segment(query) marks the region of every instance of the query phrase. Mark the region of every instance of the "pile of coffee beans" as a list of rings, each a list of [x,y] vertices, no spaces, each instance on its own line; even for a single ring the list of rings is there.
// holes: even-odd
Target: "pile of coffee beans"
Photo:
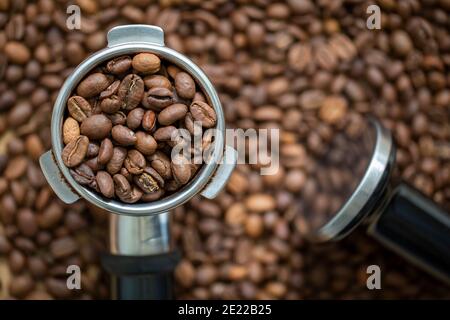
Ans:
[[[190,147],[194,151],[194,122],[204,128],[213,128],[218,120],[215,111],[206,101],[204,94],[198,90],[195,81],[191,76],[174,65],[162,61],[157,55],[150,53],[139,53],[132,56],[120,56],[109,61],[81,81],[72,96],[67,100],[67,114],[63,126],[63,140],[65,144],[62,154],[63,163],[68,167],[73,178],[80,184],[101,193],[105,198],[117,198],[124,203],[149,202],[159,199],[163,196],[175,192],[192,179],[202,164],[192,161],[194,156],[179,154],[172,156],[172,146],[185,142],[177,128],[185,128],[192,137],[189,141]]]
[[[239,165],[223,193],[214,202],[197,197],[174,213],[171,235],[184,256],[176,271],[177,297],[231,299],[249,298],[306,299],[336,298],[341,299],[435,299],[450,298],[448,287],[424,274],[367,237],[362,230],[337,243],[313,246],[304,241],[305,222],[295,209],[297,202],[311,195],[314,169],[310,160],[326,146],[339,128],[357,128],[367,114],[375,115],[392,131],[398,146],[396,176],[405,179],[450,211],[450,110],[450,49],[449,2],[445,0],[234,0],[74,0],[0,0],[0,298],[59,298],[96,299],[109,297],[107,279],[98,262],[98,253],[105,248],[108,215],[81,202],[65,207],[46,185],[38,166],[38,157],[50,147],[50,115],[55,98],[64,80],[83,59],[106,46],[106,32],[113,26],[131,23],[153,24],[164,28],[166,45],[190,57],[208,74],[220,95],[228,126],[238,128],[281,128],[281,168],[275,176],[260,176],[259,165]],[[65,270],[73,263],[81,267],[81,290],[67,290]],[[367,267],[374,264],[381,268],[381,290],[367,290]],[[67,28],[67,7],[75,3],[81,8],[81,30]],[[381,8],[381,30],[367,29],[367,7],[374,4]]]

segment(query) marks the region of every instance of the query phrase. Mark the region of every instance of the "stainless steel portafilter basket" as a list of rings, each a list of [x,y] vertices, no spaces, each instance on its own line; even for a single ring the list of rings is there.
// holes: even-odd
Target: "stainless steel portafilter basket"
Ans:
[[[185,56],[165,46],[163,30],[159,27],[146,25],[126,25],[113,28],[108,32],[107,39],[108,44],[106,48],[90,56],[77,67],[64,83],[54,104],[51,125],[52,149],[40,157],[40,164],[46,178],[56,194],[64,203],[71,204],[82,198],[94,205],[112,213],[110,221],[110,246],[111,254],[105,260],[104,267],[114,274],[113,281],[113,292],[116,298],[169,298],[170,282],[169,277],[161,277],[161,273],[166,274],[173,266],[174,257],[165,253],[171,253],[168,225],[169,221],[168,212],[186,202],[198,194],[210,199],[215,197],[225,185],[237,162],[237,152],[224,144],[225,118],[218,95],[209,79],[198,66]],[[81,186],[74,180],[62,159],[62,129],[67,100],[80,81],[97,66],[115,57],[140,52],[151,52],[176,65],[190,74],[204,93],[217,115],[216,129],[221,133],[215,141],[211,155],[211,160],[204,164],[192,181],[177,192],[154,202],[129,204],[106,198]],[[132,277],[138,271],[149,276],[140,278]],[[129,260],[133,257],[140,257],[139,261]],[[121,258],[116,260],[113,256]]]

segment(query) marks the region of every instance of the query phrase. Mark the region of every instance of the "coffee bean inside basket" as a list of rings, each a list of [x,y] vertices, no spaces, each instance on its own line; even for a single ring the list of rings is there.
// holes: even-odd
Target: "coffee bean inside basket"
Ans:
[[[154,201],[176,191],[193,179],[200,166],[193,164],[193,160],[188,160],[183,156],[176,156],[174,161],[171,155],[172,148],[181,141],[179,129],[187,129],[188,134],[193,133],[192,126],[193,120],[206,129],[216,126],[217,117],[213,108],[204,100],[204,94],[189,73],[182,71],[168,62],[151,53],[139,53],[133,56],[121,56],[108,61],[94,72],[88,75],[80,82],[67,103],[67,111],[63,126],[63,139],[65,144],[62,155],[64,163],[70,170],[76,181],[108,198],[113,198],[126,203]],[[168,70],[178,70],[172,78]],[[182,164],[176,161],[183,157]]]

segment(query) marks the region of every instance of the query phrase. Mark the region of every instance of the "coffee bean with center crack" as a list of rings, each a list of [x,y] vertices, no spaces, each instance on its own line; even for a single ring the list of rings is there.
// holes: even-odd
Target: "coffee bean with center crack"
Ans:
[[[62,152],[62,157],[64,164],[70,168],[77,166],[83,161],[86,155],[89,143],[89,139],[85,136],[81,135],[76,139],[71,142],[65,146]]]

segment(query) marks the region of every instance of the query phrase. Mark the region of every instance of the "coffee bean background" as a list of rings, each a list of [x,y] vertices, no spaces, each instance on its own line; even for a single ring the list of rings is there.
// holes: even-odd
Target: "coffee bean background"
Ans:
[[[308,196],[313,182],[309,178],[308,155],[318,153],[337,127],[360,125],[363,114],[375,114],[393,132],[399,148],[396,173],[450,210],[450,29],[449,22],[450,2],[446,0],[348,0],[292,0],[280,1],[258,0],[160,0],[76,0],[82,11],[82,30],[68,30],[66,24],[68,0],[0,0],[0,284],[1,298],[108,298],[107,280],[98,263],[98,254],[106,245],[106,214],[81,202],[67,207],[58,200],[47,185],[38,166],[38,157],[50,147],[50,118],[53,102],[64,79],[87,55],[104,47],[106,31],[116,25],[128,23],[156,24],[164,28],[168,46],[188,55],[206,71],[218,89],[229,126],[243,128],[281,127],[281,169],[276,176],[259,176],[259,165],[239,165],[225,191],[214,201],[197,198],[174,214],[173,237],[184,257],[176,271],[178,298],[274,298],[287,299],[310,298],[450,298],[449,288],[414,268],[367,237],[360,231],[339,243],[316,246],[306,244],[300,233],[304,226],[293,209],[293,200]],[[65,285],[66,266],[77,263],[82,268],[82,291],[68,291]],[[369,291],[366,287],[366,267],[372,264],[380,265],[382,272],[382,290]],[[382,30],[366,29],[366,7],[375,3],[382,8]]]

